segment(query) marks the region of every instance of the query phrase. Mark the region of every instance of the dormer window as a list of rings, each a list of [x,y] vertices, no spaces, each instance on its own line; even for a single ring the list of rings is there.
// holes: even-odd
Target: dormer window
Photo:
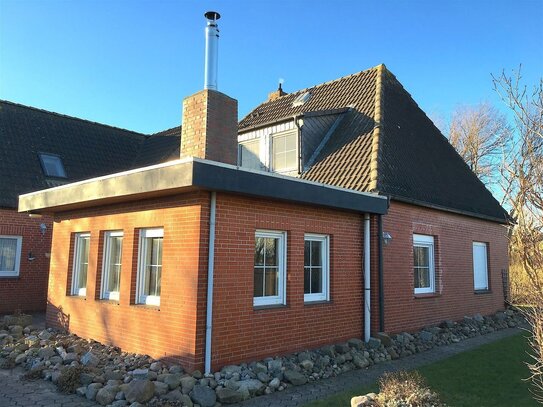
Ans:
[[[239,165],[244,168],[255,170],[262,170],[263,166],[260,159],[260,139],[255,139],[245,142],[239,144]]]
[[[298,170],[297,159],[297,132],[294,130],[276,134],[272,136],[272,170],[276,172],[286,172]]]
[[[67,177],[61,158],[57,155],[46,153],[39,153],[40,162],[44,173],[47,177],[66,178]]]
[[[296,97],[292,104],[293,108],[294,107],[300,106],[306,103],[311,97],[311,93],[307,92],[304,92],[304,93]]]

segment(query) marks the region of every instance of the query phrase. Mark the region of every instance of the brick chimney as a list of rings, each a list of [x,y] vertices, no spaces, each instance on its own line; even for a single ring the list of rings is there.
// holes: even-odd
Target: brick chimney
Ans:
[[[282,96],[287,95],[287,93],[283,91],[281,82],[279,84],[278,89],[275,91],[268,94],[268,98],[267,101],[273,101],[277,99]]]
[[[222,93],[217,90],[218,66],[218,46],[219,32],[217,21],[220,17],[219,13],[210,11],[204,14],[207,20],[205,31],[206,42],[205,55],[204,89],[188,97],[183,100],[183,112],[180,157],[195,157],[237,165],[237,156],[238,104],[236,100]]]
[[[183,100],[183,116],[181,140],[181,157],[191,156],[236,165],[237,159],[238,104],[236,100],[220,92],[208,88],[188,97]]]

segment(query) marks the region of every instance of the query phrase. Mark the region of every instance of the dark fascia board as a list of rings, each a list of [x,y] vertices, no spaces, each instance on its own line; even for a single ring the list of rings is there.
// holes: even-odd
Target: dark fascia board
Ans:
[[[205,189],[242,194],[307,204],[341,209],[365,213],[386,214],[388,210],[388,200],[375,194],[364,193],[298,179],[257,171],[249,171],[232,166],[213,163],[198,160],[193,163],[193,185]]]
[[[114,203],[126,202],[181,193],[196,189],[225,192],[280,200],[317,206],[321,206],[364,213],[386,214],[388,207],[388,198],[373,194],[354,191],[270,173],[246,170],[235,166],[194,158],[190,158],[96,178],[22,195],[19,199],[19,212],[56,213],[74,209],[79,209]]]

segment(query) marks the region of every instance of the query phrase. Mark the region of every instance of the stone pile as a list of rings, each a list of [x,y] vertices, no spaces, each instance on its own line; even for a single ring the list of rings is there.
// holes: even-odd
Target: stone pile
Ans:
[[[364,368],[387,360],[400,358],[433,348],[509,327],[514,327],[524,322],[521,315],[512,309],[489,316],[474,315],[457,322],[444,321],[437,326],[427,327],[417,333],[402,333],[394,335],[379,333],[367,343],[355,338],[346,342],[284,356],[223,367],[220,371],[210,374],[203,374],[199,371],[188,373],[179,365],[169,365],[148,356],[124,352],[117,348],[50,329],[40,331],[31,326],[13,325],[11,319],[0,323],[0,368],[11,368],[17,365],[23,366],[31,377],[40,376],[55,383],[63,390],[71,389],[81,396],[105,406],[138,406],[145,404],[152,406],[170,405],[211,407],[239,402],[246,399],[283,390],[289,386],[295,386],[332,377],[351,370]]]

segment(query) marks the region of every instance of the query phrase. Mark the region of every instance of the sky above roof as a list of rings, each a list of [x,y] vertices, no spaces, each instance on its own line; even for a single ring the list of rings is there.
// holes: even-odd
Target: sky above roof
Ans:
[[[219,90],[239,100],[240,118],[266,99],[268,93],[276,89],[281,78],[288,93],[385,63],[429,116],[446,118],[456,106],[486,101],[501,104],[492,88],[491,74],[518,69],[520,63],[527,84],[536,84],[543,71],[543,0],[442,1],[410,1],[240,0],[236,1],[120,0],[102,1],[0,0],[0,98],[145,133],[153,133],[181,124],[181,100],[203,88],[205,10],[220,11]]]

